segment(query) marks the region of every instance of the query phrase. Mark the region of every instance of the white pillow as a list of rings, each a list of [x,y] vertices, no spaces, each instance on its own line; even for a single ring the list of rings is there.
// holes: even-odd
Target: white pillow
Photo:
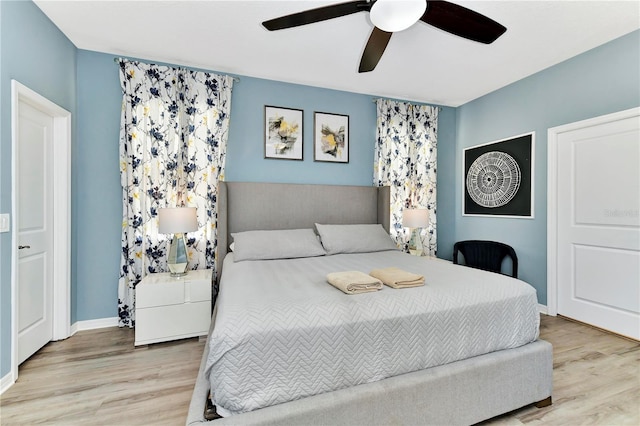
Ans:
[[[391,250],[399,250],[399,248],[380,224],[335,225],[319,224],[316,223],[315,226],[321,238],[322,245],[328,254],[349,253],[361,253]]]
[[[326,254],[325,250],[318,240],[315,232],[311,229],[296,229],[292,230],[261,230],[240,232],[231,234],[233,238],[233,245],[234,261],[278,259],[322,256]]]

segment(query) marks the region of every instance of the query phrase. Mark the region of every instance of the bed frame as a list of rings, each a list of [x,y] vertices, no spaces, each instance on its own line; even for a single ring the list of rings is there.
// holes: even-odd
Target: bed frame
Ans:
[[[552,382],[552,347],[547,341],[539,340],[518,348],[500,351],[345,389],[318,395],[230,417],[210,421],[215,425],[236,424],[295,425],[360,424],[428,424],[467,425],[476,423],[531,404],[541,407],[551,404]],[[219,282],[224,258],[231,240],[231,233],[250,230],[313,228],[314,223],[347,224],[354,223],[380,223],[388,230],[390,219],[390,203],[389,188],[378,187],[220,182],[218,194],[218,256],[216,262]],[[186,425],[209,423],[204,418],[209,392],[209,384],[204,374],[207,352],[205,348],[190,406]],[[212,325],[215,321],[215,308]]]

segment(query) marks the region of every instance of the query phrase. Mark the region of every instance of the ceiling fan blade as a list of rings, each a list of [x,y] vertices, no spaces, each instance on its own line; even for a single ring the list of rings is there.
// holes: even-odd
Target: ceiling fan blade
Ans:
[[[421,21],[458,36],[482,43],[489,44],[493,42],[506,31],[506,27],[487,17],[462,6],[442,0],[440,1],[428,1],[427,10],[421,18]]]
[[[321,7],[272,19],[261,23],[266,29],[271,31],[285,29],[327,20],[344,16],[363,11],[369,11],[374,1],[358,0]]]
[[[386,48],[393,33],[384,31],[376,27],[374,27],[363,53],[359,68],[359,73],[368,72],[372,71],[376,67]]]

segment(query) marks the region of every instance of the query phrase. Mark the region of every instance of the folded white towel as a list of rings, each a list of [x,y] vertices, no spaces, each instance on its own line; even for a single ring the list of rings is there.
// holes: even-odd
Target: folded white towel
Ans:
[[[375,291],[382,289],[383,285],[381,281],[362,272],[358,271],[345,271],[339,272],[329,273],[326,278],[330,284],[347,294],[356,294]]]
[[[377,269],[370,271],[370,276],[381,280],[384,284],[397,289],[415,287],[424,285],[424,276],[408,272],[395,267],[389,267],[387,268]]]

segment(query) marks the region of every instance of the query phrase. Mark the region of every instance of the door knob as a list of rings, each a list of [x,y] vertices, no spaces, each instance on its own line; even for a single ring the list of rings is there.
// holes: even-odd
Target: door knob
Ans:
[[[32,247],[29,245],[19,245],[18,248],[20,250],[25,249],[29,249]]]

